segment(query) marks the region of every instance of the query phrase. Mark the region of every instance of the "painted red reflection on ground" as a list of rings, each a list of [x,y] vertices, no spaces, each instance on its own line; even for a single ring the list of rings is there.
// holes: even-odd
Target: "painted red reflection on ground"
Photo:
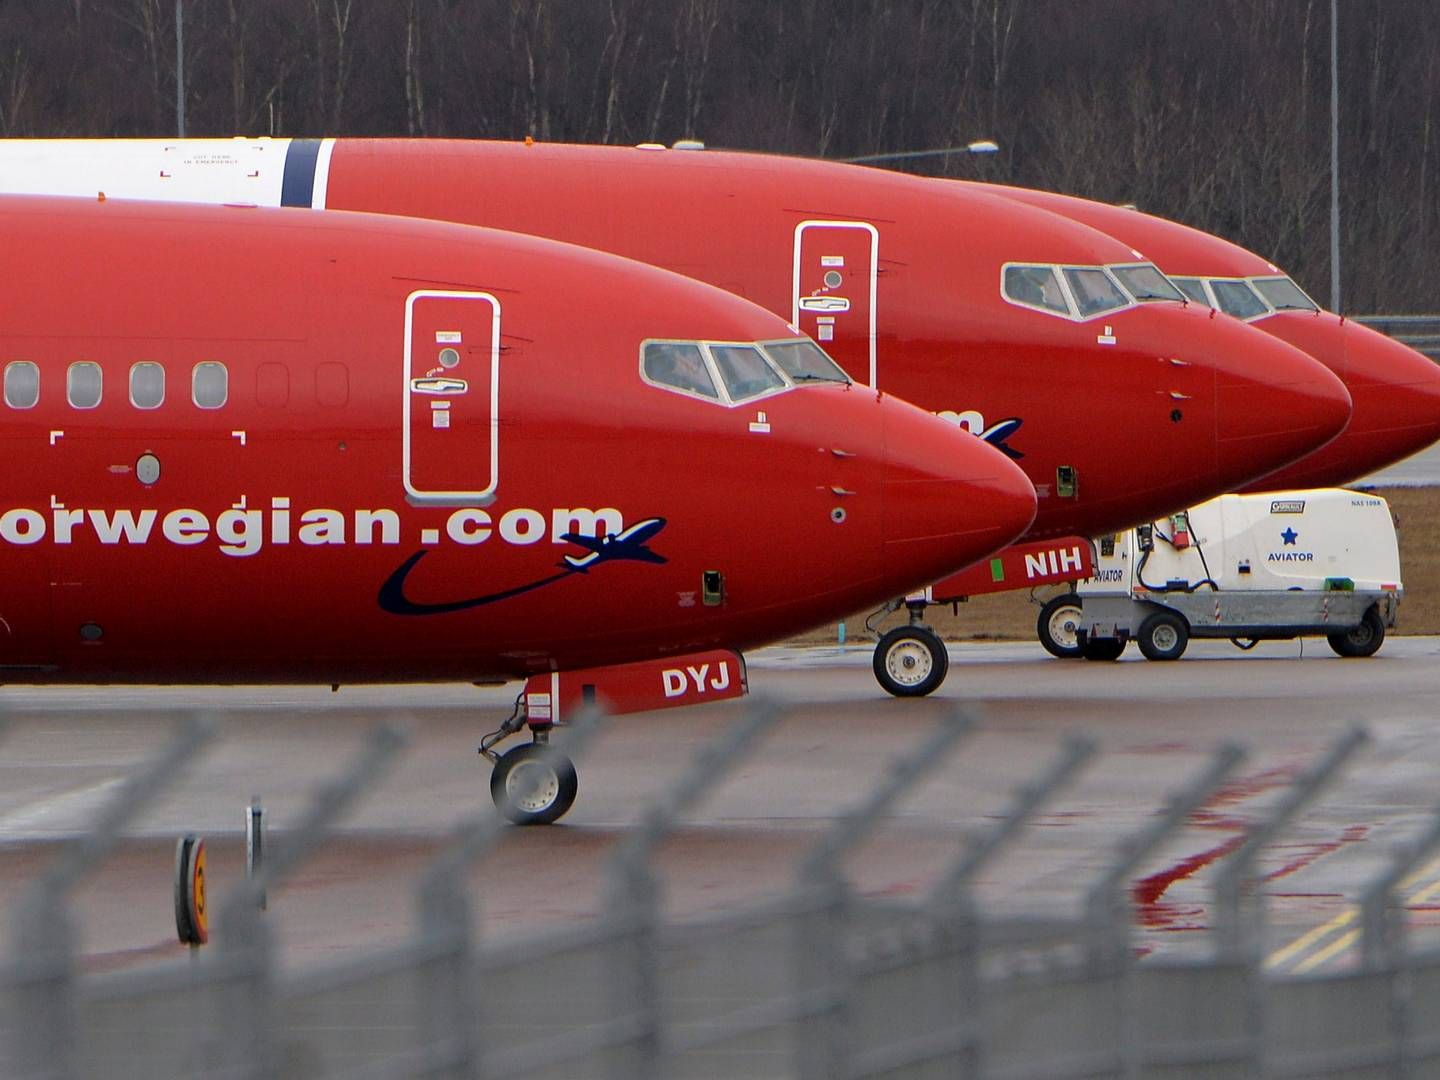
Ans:
[[[1368,836],[1369,826],[1353,825],[1346,828],[1337,840],[1290,845],[1285,846],[1289,849],[1302,852],[1278,868],[1264,875],[1264,880],[1273,881],[1290,875],[1309,866],[1322,856],[1332,853],[1345,844],[1362,841]]]
[[[1203,908],[1196,906],[1187,907],[1162,901],[1162,897],[1172,884],[1188,877],[1238,848],[1244,842],[1244,834],[1237,834],[1219,845],[1189,857],[1164,870],[1137,881],[1132,887],[1132,896],[1141,925],[1150,929],[1179,930],[1196,930],[1205,928],[1203,921],[1193,924],[1188,921],[1203,915]]]
[[[1230,832],[1234,834],[1219,844],[1181,860],[1168,868],[1132,883],[1132,896],[1139,924],[1147,929],[1167,931],[1191,931],[1208,929],[1204,904],[1180,904],[1164,899],[1172,884],[1188,878],[1239,848],[1244,842],[1253,821],[1251,817],[1235,810],[1236,805],[1268,791],[1289,786],[1301,771],[1300,765],[1285,765],[1227,782],[1200,808],[1191,814],[1187,823],[1193,827]],[[1291,852],[1282,865],[1264,874],[1264,881],[1273,881],[1295,874],[1346,844],[1366,840],[1369,826],[1354,825],[1346,828],[1337,839],[1288,845],[1280,850]]]

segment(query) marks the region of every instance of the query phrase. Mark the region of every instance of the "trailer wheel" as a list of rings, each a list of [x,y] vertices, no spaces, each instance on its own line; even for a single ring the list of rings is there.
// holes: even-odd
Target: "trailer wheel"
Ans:
[[[1126,646],[1126,640],[1121,638],[1091,638],[1087,635],[1082,635],[1080,646],[1082,656],[1088,661],[1116,661],[1124,651]]]
[[[1376,608],[1372,606],[1365,613],[1359,625],[1347,631],[1333,633],[1327,636],[1328,643],[1334,652],[1343,658],[1368,657],[1378,651],[1385,638],[1385,626]]]
[[[948,653],[940,637],[926,626],[906,626],[893,629],[882,637],[874,652],[872,667],[876,680],[889,694],[899,697],[919,697],[928,695],[941,685],[948,671]]]
[[[1053,656],[1063,659],[1080,658],[1084,654],[1077,634],[1082,616],[1082,602],[1074,592],[1055,596],[1042,607],[1037,620],[1037,636],[1044,649]]]
[[[1154,612],[1142,622],[1137,633],[1139,648],[1147,659],[1159,661],[1177,660],[1182,656],[1188,644],[1189,630],[1184,619],[1173,612]]]

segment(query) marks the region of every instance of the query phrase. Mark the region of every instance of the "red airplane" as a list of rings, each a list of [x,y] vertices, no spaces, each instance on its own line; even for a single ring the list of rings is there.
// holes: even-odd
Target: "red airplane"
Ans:
[[[0,230],[12,268],[0,341],[0,434],[9,476],[0,510],[6,585],[0,604],[0,669],[8,683],[484,681],[759,645],[874,603],[1005,546],[1031,523],[1036,498],[1024,474],[999,452],[895,397],[853,384],[816,345],[769,312],[720,290],[639,263],[534,237],[396,217],[65,198],[0,198]],[[491,790],[516,821],[553,821],[575,798],[574,768],[547,748],[550,716],[529,718],[535,741],[499,757]]]
[[[486,225],[576,242],[678,271],[753,299],[815,337],[851,376],[930,409],[1005,451],[1027,472],[1040,499],[1031,539],[1097,535],[1159,516],[1244,485],[1327,442],[1343,429],[1351,408],[1342,383],[1307,355],[1267,335],[1184,302],[1139,303],[1134,294],[1165,286],[1163,276],[1137,262],[1130,248],[1093,229],[988,193],[858,166],[747,154],[467,141],[319,140],[82,141],[0,142],[0,188],[84,193],[97,188],[131,197],[356,209]],[[945,650],[921,625],[882,642],[875,671],[891,691],[924,692],[944,677]]]
[[[1191,227],[1126,208],[1053,193],[988,185],[968,185],[1064,215],[1105,232],[1136,248],[1163,270],[1190,299],[1232,315],[1295,346],[1324,363],[1344,381],[1354,404],[1349,424],[1338,438],[1287,466],[1239,489],[1244,491],[1343,486],[1413,454],[1440,439],[1440,366],[1424,355],[1361,324],[1321,309],[1278,267],[1246,249]]]

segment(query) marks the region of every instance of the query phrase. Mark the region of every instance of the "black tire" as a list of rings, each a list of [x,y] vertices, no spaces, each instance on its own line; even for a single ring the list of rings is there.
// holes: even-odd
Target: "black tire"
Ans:
[[[1334,652],[1341,657],[1349,658],[1368,657],[1374,654],[1382,645],[1385,637],[1385,626],[1376,608],[1372,606],[1367,609],[1359,625],[1347,631],[1334,633],[1327,636],[1327,641]]]
[[[1037,637],[1047,652],[1060,659],[1075,659],[1084,656],[1078,632],[1083,602],[1074,592],[1055,596],[1042,607],[1037,620]]]
[[[1091,638],[1084,634],[1080,647],[1083,658],[1089,661],[1105,662],[1118,660],[1126,648],[1126,640],[1119,638]]]
[[[1190,634],[1186,620],[1178,614],[1163,611],[1151,614],[1141,623],[1137,635],[1137,641],[1141,651],[1147,659],[1155,661],[1172,661],[1181,658],[1187,646]]]
[[[515,748],[502,755],[495,765],[490,780],[490,792],[497,809],[511,822],[521,825],[550,824],[562,817],[572,806],[578,790],[578,777],[572,762],[563,754],[549,746],[532,742]]]
[[[942,640],[926,626],[906,626],[890,630],[882,637],[874,652],[872,666],[875,677],[884,690],[896,697],[919,697],[928,695],[942,684],[948,671],[948,654]]]

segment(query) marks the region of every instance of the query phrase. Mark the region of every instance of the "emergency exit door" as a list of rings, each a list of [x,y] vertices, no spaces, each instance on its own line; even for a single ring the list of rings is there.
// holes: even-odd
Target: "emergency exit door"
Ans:
[[[490,294],[441,291],[417,291],[407,298],[403,438],[403,482],[410,501],[426,503],[472,503],[491,499],[498,483],[498,377],[500,306]]]
[[[792,324],[816,340],[853,379],[874,386],[876,378],[876,294],[878,267],[878,230],[870,223],[843,221],[805,221],[796,226],[794,248],[794,299]]]

